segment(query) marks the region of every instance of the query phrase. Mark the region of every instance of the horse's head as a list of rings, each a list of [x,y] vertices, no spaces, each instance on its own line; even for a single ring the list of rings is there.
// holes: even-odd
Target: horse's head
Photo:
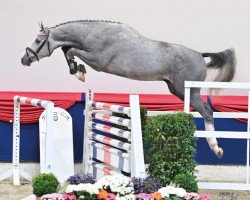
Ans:
[[[32,42],[31,46],[26,48],[24,53],[21,59],[21,63],[26,66],[30,66],[34,61],[39,61],[41,58],[50,56],[52,52],[51,51],[49,40],[49,36],[50,32],[48,28],[43,26],[42,22],[40,25],[40,31],[37,36],[35,40]]]

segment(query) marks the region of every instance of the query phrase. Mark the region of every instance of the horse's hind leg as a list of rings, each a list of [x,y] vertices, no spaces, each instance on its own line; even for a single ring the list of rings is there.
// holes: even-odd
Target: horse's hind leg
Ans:
[[[208,131],[214,131],[214,125],[213,112],[209,104],[202,101],[200,94],[200,89],[198,88],[195,88],[191,89],[190,99],[190,103],[192,107],[196,110],[203,116],[205,125],[205,130]],[[218,146],[217,138],[211,137],[206,138],[206,139],[211,149],[218,157],[222,157],[223,155],[223,149],[219,147]]]
[[[205,130],[208,131],[214,131],[214,125],[213,112],[209,104],[206,103],[202,101],[200,94],[200,89],[198,88],[193,88],[191,89],[190,98],[190,102],[191,106],[201,114],[204,119],[205,126]],[[182,82],[178,84],[177,82],[172,83],[168,80],[164,80],[168,85],[170,92],[178,97],[182,100],[184,100],[184,83]],[[222,157],[223,153],[223,149],[219,147],[218,146],[217,139],[215,138],[210,137],[206,139],[210,147],[214,152],[217,156]]]

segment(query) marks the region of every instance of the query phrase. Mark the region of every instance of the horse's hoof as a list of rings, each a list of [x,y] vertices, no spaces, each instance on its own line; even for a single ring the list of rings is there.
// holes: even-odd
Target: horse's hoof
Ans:
[[[83,82],[85,82],[85,74],[80,72],[77,72],[77,73],[73,75],[79,80]]]
[[[218,148],[217,156],[220,158],[222,158],[223,154],[223,149],[222,148]]]
[[[83,73],[79,73],[79,75],[78,79],[83,82],[85,82],[85,74]]]

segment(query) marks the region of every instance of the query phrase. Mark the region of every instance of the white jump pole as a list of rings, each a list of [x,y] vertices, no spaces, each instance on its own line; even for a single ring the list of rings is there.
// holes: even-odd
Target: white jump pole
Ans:
[[[131,177],[136,177],[145,178],[146,176],[144,162],[144,156],[142,138],[142,132],[140,115],[139,96],[137,95],[130,95],[130,99],[131,117],[131,133],[132,131],[131,138]]]
[[[93,110],[91,106],[88,105],[90,101],[93,101],[93,92],[92,90],[88,90],[88,92],[86,92],[85,101],[85,109],[84,114],[85,118],[84,125],[84,133],[83,156],[83,170],[84,174],[88,174],[90,171],[90,167],[88,163],[92,161],[92,157],[90,152],[91,146],[88,142],[90,139],[91,141],[91,135],[89,134],[90,132],[88,124],[89,122],[89,113]],[[87,156],[88,158],[85,157]]]
[[[247,159],[246,167],[247,166],[246,174],[247,172],[246,177],[246,184],[249,184],[249,172],[250,174],[249,167],[249,155],[250,151],[249,153],[250,147],[249,149],[250,144],[249,144],[250,142],[248,137],[247,142],[247,151],[246,153]],[[248,92],[248,114],[247,129],[247,133],[250,134],[250,89]]]
[[[190,87],[187,87],[186,85],[186,81],[185,83],[185,87],[184,102],[184,112],[189,113],[190,113]]]

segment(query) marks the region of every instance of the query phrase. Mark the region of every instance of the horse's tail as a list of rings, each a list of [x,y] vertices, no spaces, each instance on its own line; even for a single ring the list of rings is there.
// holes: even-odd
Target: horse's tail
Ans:
[[[216,53],[202,53],[203,58],[204,57],[208,57],[212,60],[207,64],[208,69],[209,68],[219,69],[219,71],[217,75],[214,79],[214,81],[223,82],[230,82],[234,78],[236,65],[237,62],[234,49],[232,48],[231,48],[224,51]],[[216,93],[218,93],[220,89],[218,90],[210,89],[211,95],[212,93],[212,91],[216,91]]]

